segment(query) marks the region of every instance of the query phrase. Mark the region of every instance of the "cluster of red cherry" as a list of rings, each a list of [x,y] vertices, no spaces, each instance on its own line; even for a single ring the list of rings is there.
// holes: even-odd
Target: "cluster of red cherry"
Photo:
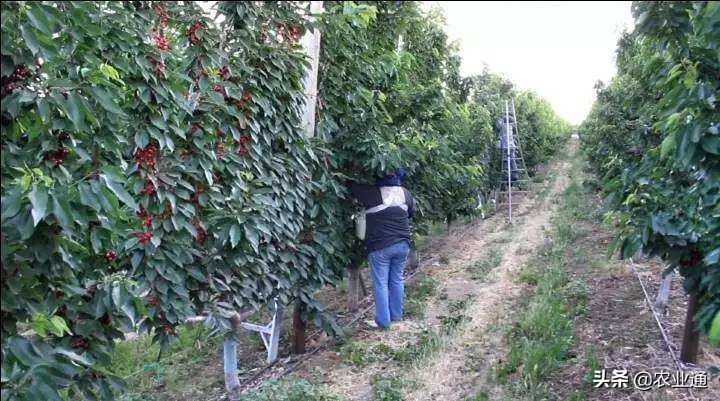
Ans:
[[[197,36],[197,32],[201,27],[202,29],[202,23],[199,21],[195,21],[189,28],[187,33],[187,37],[191,45],[195,45],[195,44],[199,43],[200,39]]]
[[[199,208],[199,197],[203,192],[204,194],[205,190],[202,186],[197,186],[190,200],[195,206],[197,208]]]
[[[104,256],[107,262],[110,263],[114,261],[117,257],[117,253],[113,250],[107,250]]]
[[[143,208],[141,206],[140,211],[136,212],[136,215],[141,219],[143,227],[149,227],[152,225],[153,219],[151,215]]]
[[[134,155],[134,159],[139,165],[143,166],[149,170],[154,170],[156,166],[156,155],[158,150],[157,146],[153,144],[149,144],[144,148],[139,148],[135,151]]]
[[[240,156],[244,156],[248,154],[247,143],[250,139],[250,135],[242,135],[236,142],[236,143],[239,147],[238,151],[237,152]]]
[[[215,148],[216,157],[221,158],[225,155],[225,146],[223,142],[223,134],[221,130],[217,128],[216,133],[216,139],[217,137]]]
[[[157,28],[154,28],[152,32],[152,38],[155,45],[159,50],[164,51],[169,50],[169,45],[166,38],[164,37],[163,30],[167,27],[169,22],[169,18],[167,13],[165,9],[161,5],[157,5],[154,7],[154,11],[158,19],[158,24]]]
[[[278,34],[278,38],[277,36],[278,41],[283,40],[290,43],[295,43],[299,37],[300,31],[299,27],[295,26],[288,26],[284,24],[278,24],[277,26]]]
[[[165,28],[167,27],[169,22],[169,18],[166,10],[159,4],[154,6],[154,11],[159,19],[159,24],[161,28]]]
[[[45,160],[53,162],[55,166],[61,165],[69,154],[69,149],[61,146],[57,149],[53,151],[49,151],[45,153],[44,158]]]
[[[153,182],[148,178],[145,179],[143,190],[142,188],[141,193],[141,194],[150,196],[155,194],[156,192]]]
[[[163,78],[165,73],[165,66],[164,62],[153,57],[150,58],[151,65],[152,63],[154,73],[157,78]]]
[[[135,234],[138,238],[140,243],[144,244],[148,242],[152,239],[153,233],[152,231],[148,232],[139,232]]]
[[[16,66],[13,72],[10,76],[6,77],[2,77],[1,88],[0,90],[2,98],[11,93],[16,89],[22,86],[23,81],[30,77],[32,73],[25,65],[21,64]]]
[[[202,224],[198,221],[196,221],[195,223],[194,221],[194,226],[197,232],[197,236],[196,240],[198,244],[203,245],[207,239],[207,233],[205,229]]]
[[[223,66],[218,70],[218,74],[222,79],[227,80],[229,79],[231,75],[230,70],[228,66]]]

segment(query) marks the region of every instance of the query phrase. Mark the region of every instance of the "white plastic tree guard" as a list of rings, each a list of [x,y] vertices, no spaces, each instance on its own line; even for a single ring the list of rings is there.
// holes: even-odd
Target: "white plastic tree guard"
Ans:
[[[237,342],[235,339],[235,335],[240,328],[259,333],[265,346],[267,353],[267,363],[271,364],[277,361],[283,314],[283,306],[276,297],[274,300],[273,315],[270,322],[265,325],[260,325],[241,321],[240,315],[236,315],[232,320],[233,332],[226,337],[223,343],[223,357],[225,384],[227,391],[232,399],[237,399],[237,393],[241,386],[239,381],[238,372],[237,349]]]
[[[279,339],[283,314],[283,306],[276,299],[274,302],[274,313],[270,322],[264,326],[246,322],[241,322],[241,327],[247,330],[257,332],[259,333],[265,346],[267,353],[267,363],[269,364],[273,363],[277,360]]]

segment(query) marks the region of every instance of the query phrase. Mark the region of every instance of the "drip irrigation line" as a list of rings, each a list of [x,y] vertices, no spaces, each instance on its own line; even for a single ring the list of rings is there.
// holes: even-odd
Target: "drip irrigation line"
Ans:
[[[671,346],[670,341],[659,317],[651,301],[645,286],[635,266],[635,264],[632,258],[629,258],[629,264],[632,271],[635,275],[641,287],[647,304],[661,333],[662,337],[667,349],[671,356],[676,366],[679,371],[687,371],[687,367],[677,357]],[[687,389],[691,398],[697,400],[692,389],[688,387]]]

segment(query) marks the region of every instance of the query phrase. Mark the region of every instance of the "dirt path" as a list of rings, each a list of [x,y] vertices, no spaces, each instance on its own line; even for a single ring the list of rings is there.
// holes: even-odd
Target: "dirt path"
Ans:
[[[522,286],[514,278],[514,273],[527,262],[533,251],[547,240],[546,230],[550,228],[550,220],[555,210],[555,197],[560,194],[567,184],[568,163],[560,163],[557,167],[558,175],[548,196],[529,210],[525,210],[522,216],[515,223],[513,239],[502,247],[503,260],[494,271],[494,278],[486,284],[479,284],[470,289],[474,299],[467,313],[472,319],[435,358],[423,367],[412,372],[413,381],[420,384],[408,395],[407,400],[461,400],[470,392],[473,383],[487,374],[487,369],[479,370],[476,365],[473,374],[468,374],[467,369],[469,362],[485,367],[491,366],[492,362],[504,355],[496,344],[490,344],[488,339],[483,338],[482,333],[490,326],[513,304],[513,300],[522,295]],[[482,237],[474,237],[468,248],[481,250],[485,245]],[[480,356],[476,354],[479,348],[486,347]],[[479,256],[470,251],[471,258]]]
[[[535,195],[523,200],[518,209],[513,225],[509,225],[503,213],[456,228],[454,232],[433,242],[424,254],[431,256],[424,260],[420,268],[439,290],[428,302],[422,318],[409,318],[393,327],[388,333],[361,329],[355,332],[353,340],[361,350],[370,350],[380,344],[385,348],[394,350],[411,347],[422,333],[441,330],[445,317],[451,313],[452,305],[468,299],[464,312],[466,322],[444,339],[438,351],[411,367],[397,363],[388,357],[360,366],[344,363],[339,351],[323,351],[305,363],[302,376],[312,377],[326,384],[329,390],[347,400],[369,400],[373,398],[373,378],[401,375],[405,384],[403,392],[406,400],[462,400],[474,382],[483,377],[493,360],[500,357],[502,350],[494,346],[485,348],[478,364],[477,345],[483,339],[482,332],[522,294],[520,284],[515,283],[512,276],[527,260],[535,249],[545,242],[556,203],[555,199],[567,185],[568,164],[564,162],[554,167],[555,179],[545,183],[545,192],[539,184],[531,192]],[[469,267],[493,253],[503,255],[498,265],[481,279],[472,276]],[[472,360],[480,370],[467,375],[466,366]]]

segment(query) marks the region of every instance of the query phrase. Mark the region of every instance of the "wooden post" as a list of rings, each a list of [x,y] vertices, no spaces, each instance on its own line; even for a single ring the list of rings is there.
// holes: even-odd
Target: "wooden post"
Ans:
[[[315,29],[311,31],[308,31],[302,39],[302,44],[310,63],[307,73],[304,78],[304,90],[306,101],[302,122],[304,131],[308,137],[313,137],[315,129],[315,122],[317,95],[317,86],[319,66],[319,55],[321,39],[321,35],[319,29]],[[322,13],[323,1],[310,1],[310,14],[316,14]]]
[[[302,354],[306,352],[306,323],[303,317],[303,314],[305,310],[305,306],[301,300],[297,300],[295,305],[293,317],[293,353],[298,354]]]
[[[684,331],[680,356],[681,361],[685,363],[696,363],[698,354],[700,334],[694,319],[696,313],[698,309],[697,295],[691,294],[689,299],[685,322]]]
[[[358,309],[358,305],[361,298],[360,294],[361,278],[360,273],[359,264],[354,258],[350,264],[348,268],[348,289],[347,308],[348,312],[356,312]]]

